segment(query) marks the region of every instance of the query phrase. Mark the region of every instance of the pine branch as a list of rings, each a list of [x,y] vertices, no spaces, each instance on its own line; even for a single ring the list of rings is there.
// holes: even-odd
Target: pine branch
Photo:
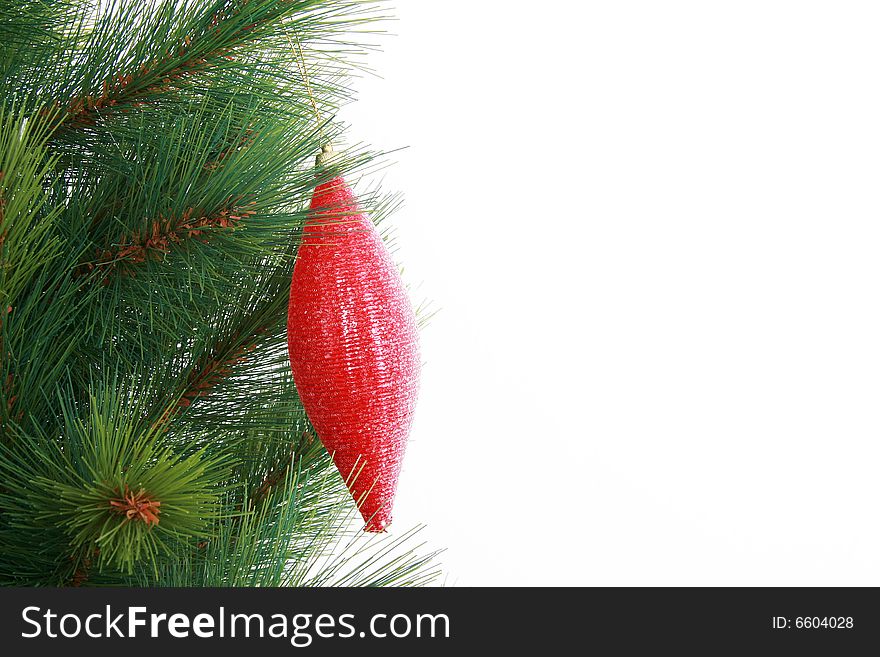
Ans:
[[[246,354],[253,352],[256,348],[256,340],[265,329],[258,329],[254,333],[243,338],[237,334],[207,354],[201,359],[201,363],[192,370],[187,380],[187,385],[177,404],[178,409],[188,408],[198,398],[207,396],[210,392],[221,380],[230,375],[233,367],[241,363],[244,359]]]
[[[171,250],[173,245],[179,245],[187,239],[196,239],[206,243],[214,231],[221,230],[235,230],[244,219],[256,213],[248,207],[231,204],[229,207],[210,214],[199,213],[192,208],[185,211],[180,217],[170,219],[161,216],[153,221],[149,230],[121,236],[116,244],[98,250],[97,260],[83,263],[77,268],[76,275],[84,276],[97,270],[101,274],[100,278],[105,285],[109,283],[109,277],[117,271],[133,277],[135,272],[132,266],[149,260],[162,261]],[[252,201],[250,207],[256,204]]]
[[[269,330],[283,321],[283,295],[279,293],[258,305],[253,311],[242,315],[239,323],[223,336],[219,338],[196,359],[185,380],[182,390],[173,406],[165,409],[155,426],[162,429],[167,429],[175,416],[188,409],[200,399],[208,397],[215,388],[232,375],[235,368],[244,364],[249,354],[255,353],[261,339],[268,336]]]
[[[84,556],[80,557],[71,556],[70,559],[76,563],[76,567],[73,574],[66,584],[71,587],[79,588],[87,583],[91,574],[92,568],[94,564],[94,560],[100,556],[100,550],[95,548]]]
[[[163,45],[163,51],[140,63],[130,62],[127,68],[108,74],[91,92],[75,95],[66,100],[55,100],[54,108],[62,110],[62,121],[65,129],[76,130],[93,126],[101,118],[155,101],[172,91],[185,88],[192,80],[212,71],[228,69],[237,56],[236,52],[249,44],[278,36],[278,22],[294,14],[307,26],[309,11],[320,6],[318,0],[214,0],[212,8],[180,26],[175,14],[170,17],[168,27],[179,25],[182,34],[170,45]],[[184,16],[190,9],[185,3],[177,12]],[[147,48],[139,44],[134,50],[143,52]],[[263,29],[275,26],[273,30]]]
[[[292,443],[287,456],[270,468],[251,497],[252,501],[257,503],[265,499],[273,489],[276,489],[284,480],[293,464],[297,451],[297,445],[304,444],[308,446],[314,445],[315,439],[310,432],[305,432],[297,443]]]

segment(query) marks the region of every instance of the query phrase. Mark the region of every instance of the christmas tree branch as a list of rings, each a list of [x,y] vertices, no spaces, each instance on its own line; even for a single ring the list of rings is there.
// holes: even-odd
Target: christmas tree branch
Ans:
[[[150,259],[161,261],[170,251],[173,245],[179,245],[186,239],[208,240],[210,235],[217,230],[234,230],[242,221],[255,213],[247,207],[230,204],[227,208],[208,214],[197,212],[192,208],[188,209],[179,218],[170,218],[160,217],[152,222],[149,230],[120,237],[117,243],[98,251],[97,260],[83,263],[77,268],[77,274],[81,276],[86,275],[96,270],[102,274],[101,279],[105,284],[109,282],[108,277],[115,272],[122,272],[131,276],[135,275],[132,265],[144,262]],[[250,206],[256,203],[251,201]]]
[[[61,110],[60,120],[65,130],[77,130],[94,126],[99,119],[153,102],[173,91],[183,89],[207,73],[228,71],[251,72],[255,65],[248,46],[259,43],[261,48],[271,50],[275,43],[276,56],[283,54],[282,60],[293,61],[294,55],[278,49],[283,22],[288,21],[294,30],[308,34],[317,29],[324,35],[343,26],[344,18],[334,28],[333,16],[351,17],[354,8],[363,2],[315,0],[214,0],[207,8],[203,2],[162,3],[153,16],[143,17],[142,1],[133,4],[122,2],[104,22],[99,22],[86,45],[87,50],[108,51],[104,62],[119,62],[115,70],[107,70],[106,64],[92,65],[93,73],[98,74],[93,85],[63,99],[57,98],[52,106]],[[115,43],[106,39],[110,33],[117,37],[120,31],[129,33],[134,41],[120,52],[113,53]]]
[[[238,2],[221,2],[210,10],[208,21],[201,20],[189,28],[189,32],[178,38],[176,42],[166,47],[165,53],[156,60],[144,62],[132,69],[111,74],[100,82],[100,90],[75,96],[64,102],[56,100],[56,106],[63,108],[62,120],[68,128],[79,128],[94,125],[98,117],[116,111],[124,111],[181,85],[190,77],[209,68],[219,58],[230,57],[229,52],[235,45],[240,45],[242,36],[246,35],[249,27],[241,24],[242,9],[247,4],[245,0]]]
[[[256,351],[261,341],[272,340],[284,324],[286,295],[284,286],[275,284],[273,288],[275,293],[266,299],[262,299],[249,311],[244,312],[237,317],[238,321],[231,326],[227,326],[222,336],[218,338],[196,358],[184,381],[183,388],[176,397],[177,401],[171,408],[166,408],[157,425],[167,428],[176,415],[189,408],[197,401],[206,397],[233,374],[235,368],[245,365],[249,355]],[[276,280],[286,280],[288,267],[282,267],[280,272],[275,275]],[[245,291],[240,305],[248,309],[248,292]]]
[[[315,439],[311,432],[304,432],[299,440],[291,444],[288,454],[268,470],[265,476],[250,498],[254,501],[258,503],[266,498],[272,490],[277,488],[285,479],[289,470],[293,465],[298,450],[297,448],[301,445],[311,446],[315,443]]]
[[[97,547],[87,551],[86,555],[79,556],[71,556],[70,559],[75,562],[76,566],[73,574],[67,584],[69,587],[81,587],[87,583],[89,579],[93,565],[93,560],[100,556],[100,551]]]
[[[199,363],[191,372],[187,379],[187,385],[177,404],[177,408],[181,409],[188,408],[198,398],[207,396],[213,388],[217,386],[220,381],[230,375],[233,367],[243,362],[247,353],[253,352],[256,348],[256,340],[263,329],[258,329],[255,333],[243,339],[239,336],[234,336],[201,358]]]

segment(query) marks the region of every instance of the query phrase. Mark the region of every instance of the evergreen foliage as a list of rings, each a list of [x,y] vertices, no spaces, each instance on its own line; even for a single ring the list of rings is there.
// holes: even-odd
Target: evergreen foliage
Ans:
[[[7,585],[279,586],[294,585],[419,585],[435,578],[434,554],[420,554],[409,531],[398,538],[362,536],[353,522],[354,504],[302,410],[289,370],[285,330],[289,287],[296,247],[313,188],[325,178],[369,164],[371,154],[351,151],[318,176],[312,162],[322,142],[340,133],[330,118],[350,96],[346,81],[381,6],[354,0],[114,0],[0,0],[0,474],[0,583]],[[397,205],[395,199],[369,192],[361,201],[378,221]]]

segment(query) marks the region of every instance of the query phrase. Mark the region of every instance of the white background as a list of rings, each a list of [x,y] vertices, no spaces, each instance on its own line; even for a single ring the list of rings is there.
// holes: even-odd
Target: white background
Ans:
[[[369,62],[383,77],[358,80],[359,102],[343,111],[354,138],[387,150],[409,145],[385,177],[385,188],[404,190],[408,204],[396,217],[402,259],[417,299],[430,298],[441,311],[423,333],[423,389],[394,515],[397,532],[423,521],[430,544],[449,548],[442,559],[451,585],[880,585],[880,446],[880,38],[880,6],[875,2],[788,1],[428,2],[398,0],[393,33]]]

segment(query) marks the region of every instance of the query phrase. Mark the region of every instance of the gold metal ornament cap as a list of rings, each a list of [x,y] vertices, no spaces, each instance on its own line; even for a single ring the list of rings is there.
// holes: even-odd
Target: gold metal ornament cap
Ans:
[[[321,153],[316,156],[316,167],[322,167],[328,165],[335,156],[337,155],[333,148],[332,143],[328,143],[322,146]]]

